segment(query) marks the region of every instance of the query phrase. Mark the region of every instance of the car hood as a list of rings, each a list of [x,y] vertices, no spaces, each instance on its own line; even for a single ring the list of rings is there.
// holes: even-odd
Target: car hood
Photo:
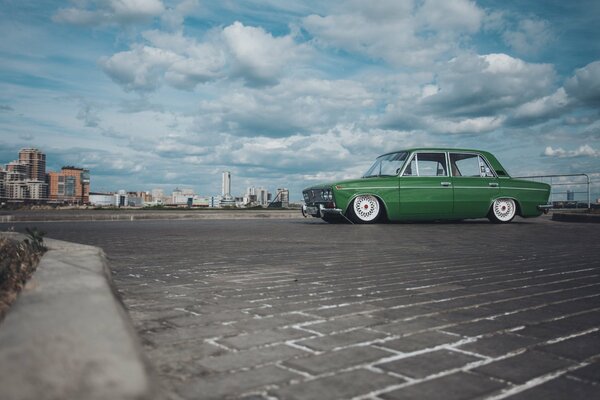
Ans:
[[[359,186],[363,186],[367,182],[377,182],[386,180],[386,181],[390,179],[390,177],[370,177],[366,178],[359,178],[343,180],[327,182],[318,184],[306,188],[303,190],[320,189],[325,189],[337,187],[346,187],[346,188]]]

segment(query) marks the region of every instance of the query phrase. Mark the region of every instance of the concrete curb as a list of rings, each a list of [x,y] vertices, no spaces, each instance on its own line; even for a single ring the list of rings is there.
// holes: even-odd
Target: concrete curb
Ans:
[[[552,221],[569,222],[573,222],[594,223],[600,223],[600,214],[576,213],[560,213],[554,212],[552,215]]]
[[[215,211],[199,210],[194,212],[178,211],[174,210],[166,211],[121,211],[117,212],[89,210],[83,211],[52,211],[30,212],[26,211],[18,212],[0,212],[0,223],[23,222],[80,221],[123,221],[146,220],[185,220],[244,219],[302,219],[301,210],[235,210]]]
[[[0,326],[0,377],[1,397],[5,400],[39,399],[153,399],[155,390],[135,332],[127,314],[114,292],[110,272],[104,252],[100,248],[47,239],[46,243],[50,250],[43,256],[36,271]]]

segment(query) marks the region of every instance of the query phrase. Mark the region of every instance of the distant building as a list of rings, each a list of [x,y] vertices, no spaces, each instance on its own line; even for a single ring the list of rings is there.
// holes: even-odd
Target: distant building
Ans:
[[[187,206],[191,207],[196,196],[192,188],[186,188],[182,189],[176,188],[172,193],[170,202],[169,203],[170,205],[181,206]]]
[[[18,161],[13,161],[5,165],[8,173],[7,179],[10,181],[23,181],[29,178],[29,164]]]
[[[33,200],[38,201],[42,201],[46,199],[47,195],[47,185],[45,181],[45,172],[46,160],[45,155],[36,149],[22,149],[19,153],[19,160],[11,162],[6,165],[6,169],[0,177],[2,181],[0,192],[0,198],[21,201]]]
[[[107,207],[116,206],[116,195],[112,193],[89,193],[89,203],[94,206],[101,207]]]
[[[62,168],[60,172],[48,172],[49,200],[54,201],[65,202],[75,204],[85,204],[89,203],[90,175],[88,170],[71,166],[67,166]]]
[[[247,206],[267,206],[269,202],[271,197],[271,193],[269,193],[265,188],[248,187],[242,201],[243,204]]]
[[[277,190],[277,194],[275,198],[269,205],[269,207],[278,207],[285,208],[289,207],[289,190],[286,188],[278,188]]]
[[[23,164],[28,166],[28,179],[35,181],[44,182],[46,177],[46,155],[39,150],[34,148],[25,148],[20,150],[19,155],[19,162]]]
[[[230,207],[236,205],[235,199],[231,195],[231,173],[228,171],[224,171],[222,174],[222,198],[219,204],[223,207]]]
[[[165,198],[164,191],[163,189],[156,188],[151,190],[151,201],[153,205],[159,205],[164,203],[165,202]]]
[[[5,170],[4,169],[0,167],[0,199],[5,199],[7,198],[6,189],[6,178],[7,174]]]
[[[89,200],[90,174],[88,170],[74,167],[63,167],[60,172],[46,172],[46,155],[37,148],[24,148],[19,151],[19,159],[6,164],[6,169],[0,169],[0,199],[17,202],[30,202],[41,203],[50,200],[54,202],[64,202],[74,204],[87,204]]]

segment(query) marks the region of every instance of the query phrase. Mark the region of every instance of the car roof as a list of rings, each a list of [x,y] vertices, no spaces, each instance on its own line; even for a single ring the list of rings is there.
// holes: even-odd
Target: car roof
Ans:
[[[408,153],[425,151],[442,152],[454,152],[477,153],[482,154],[492,165],[493,169],[500,175],[509,176],[506,170],[494,155],[489,152],[483,150],[473,149],[454,148],[446,147],[420,147],[414,148],[400,149],[396,151],[386,153],[381,155],[380,157],[385,155],[390,154],[401,152],[410,152]]]
[[[453,152],[473,152],[489,154],[488,152],[482,150],[474,149],[455,148],[437,147],[420,147],[416,148],[412,148],[400,149],[383,154],[383,155],[396,153],[404,151],[406,152],[425,151],[429,151],[446,152],[444,151]]]

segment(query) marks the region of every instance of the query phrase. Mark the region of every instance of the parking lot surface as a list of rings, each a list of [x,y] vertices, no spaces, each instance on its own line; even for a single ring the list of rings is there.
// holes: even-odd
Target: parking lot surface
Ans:
[[[600,225],[554,222],[545,217],[498,226],[481,220],[461,223],[390,224],[359,226],[326,224],[314,219],[266,220],[213,220],[35,223],[48,237],[103,247],[110,260],[113,278],[139,334],[147,356],[167,399],[471,399],[600,399]],[[14,223],[16,231],[33,223]]]

